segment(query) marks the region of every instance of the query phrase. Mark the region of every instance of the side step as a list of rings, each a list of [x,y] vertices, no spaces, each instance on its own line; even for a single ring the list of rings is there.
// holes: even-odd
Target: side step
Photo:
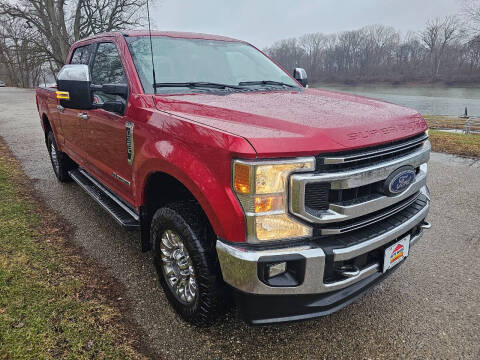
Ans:
[[[121,225],[128,230],[140,229],[140,222],[138,214],[137,214],[125,204],[114,194],[88,174],[87,172],[80,168],[68,172],[69,174],[74,181],[79,185]]]

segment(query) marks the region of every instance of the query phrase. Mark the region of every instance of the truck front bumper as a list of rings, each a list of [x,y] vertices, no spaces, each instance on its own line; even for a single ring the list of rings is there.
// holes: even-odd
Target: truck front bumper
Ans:
[[[283,248],[259,249],[243,247],[217,240],[217,251],[224,281],[234,288],[237,306],[244,319],[250,323],[259,324],[292,321],[327,315],[347,306],[376,283],[384,279],[392,270],[383,273],[383,250],[397,241],[409,236],[411,246],[421,238],[424,229],[428,227],[425,221],[430,205],[429,197],[425,197],[421,206],[407,216],[400,214],[394,227],[391,219],[383,224],[377,223],[374,229],[376,235],[357,234],[363,238],[347,246],[335,246],[335,240],[324,246],[321,239],[304,243],[299,246]],[[280,263],[287,271],[269,279],[267,274],[269,267]],[[351,270],[338,274],[338,269],[346,269]]]

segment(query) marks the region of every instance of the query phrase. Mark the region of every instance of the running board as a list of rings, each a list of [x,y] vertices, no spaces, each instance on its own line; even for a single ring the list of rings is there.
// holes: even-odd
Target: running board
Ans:
[[[139,216],[125,204],[114,194],[87,173],[84,169],[79,168],[68,172],[69,174],[74,181],[83,189],[100,205],[121,225],[128,230],[134,230],[140,228]]]

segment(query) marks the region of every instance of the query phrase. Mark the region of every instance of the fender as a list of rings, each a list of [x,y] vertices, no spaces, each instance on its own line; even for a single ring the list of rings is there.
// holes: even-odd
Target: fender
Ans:
[[[158,171],[169,175],[176,179],[186,187],[199,203],[207,216],[217,236],[235,242],[245,242],[245,224],[243,211],[230,185],[231,164],[232,160],[230,153],[220,149],[216,149],[215,158],[206,162],[198,155],[202,152],[194,152],[185,144],[174,139],[162,140],[144,146],[137,154],[136,163],[134,171],[135,195],[137,207],[141,206],[146,203],[145,190],[149,176]]]

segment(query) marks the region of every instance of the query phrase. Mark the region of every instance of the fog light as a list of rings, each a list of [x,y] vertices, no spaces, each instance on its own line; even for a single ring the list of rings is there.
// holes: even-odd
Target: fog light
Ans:
[[[269,264],[268,267],[268,277],[271,278],[282,274],[286,272],[287,265],[286,262],[280,262],[282,263]]]

